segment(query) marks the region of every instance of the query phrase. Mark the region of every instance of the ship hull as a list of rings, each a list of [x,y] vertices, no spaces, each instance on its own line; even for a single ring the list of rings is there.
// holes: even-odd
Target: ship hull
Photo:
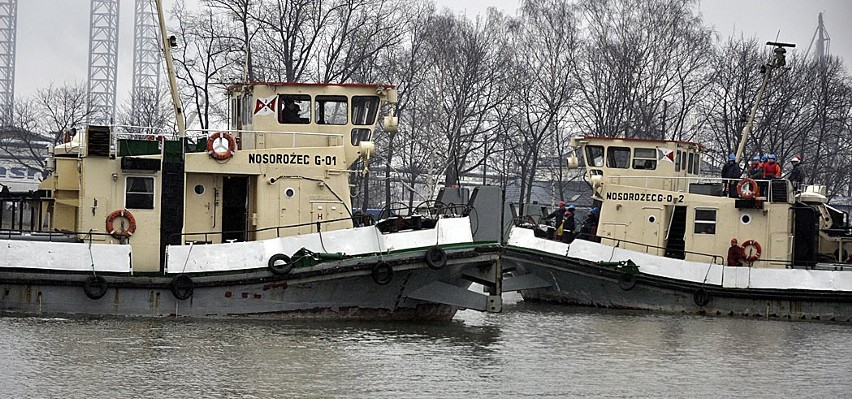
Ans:
[[[504,291],[517,289],[525,300],[619,309],[635,309],[666,313],[750,317],[778,319],[852,322],[852,292],[834,289],[817,289],[734,287],[643,273],[642,269],[654,268],[653,260],[643,259],[636,273],[632,273],[625,268],[614,267],[609,258],[593,260],[570,256],[572,252],[552,253],[532,245],[510,245],[504,250],[503,267],[507,274],[504,278]],[[837,271],[834,277],[852,278],[850,271]],[[526,284],[513,284],[512,279],[524,280]],[[603,245],[579,241],[579,245]],[[749,272],[748,268],[737,268],[736,272]],[[781,269],[781,273],[793,271]],[[725,270],[730,274],[734,270]]]
[[[243,317],[282,319],[306,318],[325,319],[410,320],[450,320],[465,303],[445,293],[456,290],[463,295],[471,283],[463,274],[473,274],[484,268],[493,268],[499,255],[498,246],[469,244],[446,249],[447,262],[438,270],[425,262],[422,250],[381,255],[363,256],[325,262],[307,267],[296,267],[283,276],[266,269],[208,274],[143,276],[112,275],[108,273],[99,273],[107,287],[92,282],[92,273],[0,269],[0,309],[7,314],[22,315],[63,315],[214,318]],[[390,276],[386,269],[377,274],[376,268],[392,268]]]

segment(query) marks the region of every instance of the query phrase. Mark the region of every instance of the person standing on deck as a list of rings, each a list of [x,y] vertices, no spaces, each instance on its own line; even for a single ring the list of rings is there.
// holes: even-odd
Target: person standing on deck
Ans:
[[[731,245],[728,251],[727,258],[727,266],[743,266],[746,259],[745,251],[744,251],[743,247],[739,246],[737,238],[731,238]]]
[[[746,177],[757,180],[758,179],[762,179],[763,175],[763,169],[760,163],[760,156],[755,156],[751,161],[749,166],[746,172]]]
[[[563,218],[562,227],[562,232],[561,241],[564,243],[570,243],[574,240],[576,225],[574,213],[576,208],[575,205],[571,204],[567,208]]]
[[[780,165],[778,165],[776,161],[777,157],[773,154],[769,154],[767,157],[767,161],[764,165],[764,178],[768,180],[776,179],[781,177],[781,170]]]
[[[557,240],[561,240],[561,231],[560,229],[566,210],[564,201],[560,201],[558,208],[549,214],[543,219],[547,220],[554,219],[555,224],[554,225],[557,230],[555,238]]]
[[[721,177],[726,180],[723,181],[728,188],[728,193],[729,197],[737,197],[737,181],[740,179],[742,172],[739,166],[736,162],[736,157],[732,152],[729,156],[728,161],[723,167],[721,173]]]
[[[801,159],[799,156],[795,156],[791,159],[792,169],[789,173],[788,178],[791,182],[795,191],[799,192],[804,179],[804,173],[801,168]]]

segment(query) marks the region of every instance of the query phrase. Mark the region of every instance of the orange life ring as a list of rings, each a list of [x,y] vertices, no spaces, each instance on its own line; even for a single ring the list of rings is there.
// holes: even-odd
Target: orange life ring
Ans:
[[[125,209],[117,210],[110,213],[106,220],[106,230],[109,234],[118,239],[124,238],[128,238],[136,231],[136,221],[133,215]],[[122,231],[115,229],[114,224],[115,219],[120,217],[125,218],[129,224],[128,228]]]
[[[745,252],[746,247],[750,246],[754,247],[755,251],[751,256],[747,256],[746,259],[749,262],[753,262],[757,261],[760,257],[762,250],[760,245],[757,241],[753,240],[746,240],[742,246]]]
[[[233,137],[228,132],[216,132],[209,136],[207,143],[207,152],[211,158],[218,160],[227,160],[236,152],[236,143]],[[222,140],[227,140],[227,148],[222,142]]]
[[[750,199],[759,196],[759,187],[756,181],[750,178],[742,178],[737,185],[737,192],[740,198],[746,199]],[[748,183],[748,191],[744,191],[743,187]]]

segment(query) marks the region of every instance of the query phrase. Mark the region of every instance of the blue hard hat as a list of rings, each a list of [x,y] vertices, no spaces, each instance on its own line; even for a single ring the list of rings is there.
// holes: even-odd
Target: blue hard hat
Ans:
[[[736,159],[736,158],[735,154],[731,153],[730,152],[728,159],[731,161],[735,161]]]
[[[575,205],[574,204],[570,204],[567,208],[567,209],[572,210],[576,209]]]
[[[776,155],[774,154],[769,154],[768,157],[768,159],[774,160],[776,159]]]
[[[756,154],[753,158],[754,161],[759,161],[762,159],[758,156]]]
[[[590,210],[591,213],[596,213],[598,212],[598,208],[596,207],[592,207]]]
[[[766,155],[762,155],[764,156],[761,156],[760,160],[762,161],[760,162],[765,162],[767,160],[767,156]]]

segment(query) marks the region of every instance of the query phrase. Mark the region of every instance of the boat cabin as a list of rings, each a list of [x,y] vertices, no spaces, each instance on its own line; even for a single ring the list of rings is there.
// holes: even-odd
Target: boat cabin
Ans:
[[[88,241],[132,246],[132,267],[135,272],[160,272],[164,266],[165,246],[249,241],[353,227],[349,181],[356,161],[363,158],[367,162],[373,150],[372,139],[384,106],[396,102],[396,92],[393,86],[357,84],[245,83],[231,86],[228,91],[230,108],[229,127],[224,130],[188,130],[184,136],[133,127],[109,126],[90,126],[53,149],[52,174],[42,182],[45,229],[63,231]],[[389,116],[384,119],[385,130],[393,131],[397,118]]]
[[[812,267],[821,262],[843,262],[852,249],[846,215],[826,205],[825,188],[809,187],[801,193],[795,192],[791,183],[784,179],[753,181],[749,179],[725,179],[704,176],[700,174],[703,146],[692,142],[593,137],[580,137],[572,140],[573,154],[568,161],[569,166],[584,166],[586,179],[592,188],[594,204],[601,210],[595,237],[607,244],[668,257],[711,263],[724,263],[732,237],[744,244],[751,266],[781,268],[799,266]]]

